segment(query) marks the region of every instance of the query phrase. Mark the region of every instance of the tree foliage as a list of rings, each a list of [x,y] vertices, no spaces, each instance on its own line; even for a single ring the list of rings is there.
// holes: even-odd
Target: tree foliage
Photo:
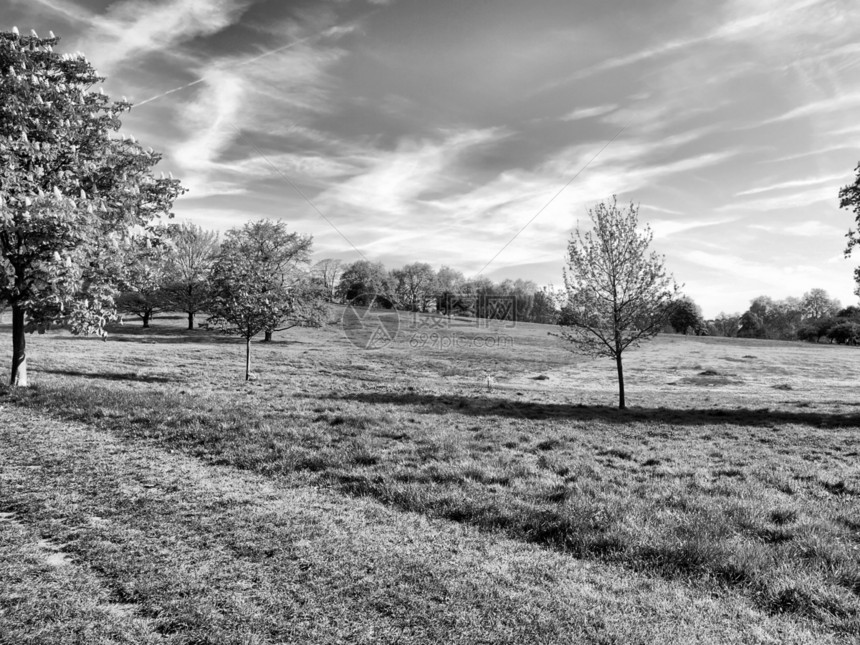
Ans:
[[[736,314],[727,314],[721,311],[716,318],[709,323],[709,332],[713,335],[728,337],[732,337],[737,336],[740,325],[740,315]]]
[[[848,320],[839,321],[829,329],[827,335],[829,338],[839,344],[845,344],[856,345],[860,339],[860,323]]]
[[[463,273],[450,267],[442,265],[436,274],[437,290],[441,293],[447,292],[452,293],[458,292],[466,281],[466,279]]]
[[[250,378],[250,343],[252,338],[261,333],[269,334],[298,326],[320,326],[328,315],[323,293],[314,286],[307,269],[312,242],[311,238],[288,232],[285,223],[264,220],[250,223],[241,228],[228,231],[210,275],[211,293],[209,324],[223,332],[240,336],[246,340],[246,380]]]
[[[312,271],[314,278],[319,282],[320,286],[326,294],[326,298],[332,303],[337,299],[338,285],[342,271],[342,260],[331,258],[324,258],[315,264]]]
[[[186,313],[188,317],[188,329],[193,330],[195,314],[206,309],[210,294],[209,275],[219,249],[218,234],[189,223],[168,226],[167,235],[171,248],[166,268],[166,280],[162,290],[165,301],[172,307]]]
[[[562,318],[562,337],[579,350],[592,355],[612,358],[616,361],[619,389],[619,408],[625,407],[622,355],[626,349],[657,334],[666,321],[668,307],[677,294],[678,288],[670,274],[665,270],[663,258],[648,250],[653,236],[648,226],[641,233],[638,228],[638,207],[632,204],[625,209],[620,209],[614,196],[611,202],[603,202],[588,211],[593,229],[584,232],[577,226],[568,243],[568,262],[564,272],[567,300]]]
[[[164,309],[168,304],[164,290],[172,248],[157,238],[154,243],[150,237],[145,235],[131,237],[120,251],[121,260],[117,269],[116,281],[120,292],[116,299],[117,310],[122,313],[132,314],[141,318],[143,327],[147,328],[152,317],[156,312]]]
[[[378,262],[374,263],[367,260],[359,260],[344,268],[339,281],[338,294],[345,300],[361,306],[374,302],[384,301],[389,303],[394,301],[391,280],[388,273],[383,264]],[[374,297],[378,295],[385,296],[381,299]]]
[[[855,216],[855,222],[860,228],[860,162],[855,169],[857,175],[853,183],[840,188],[838,196],[839,200],[839,207],[853,212]],[[860,241],[860,231],[850,230],[846,236],[848,240],[845,253],[846,257],[850,255],[852,250]]]
[[[673,330],[677,333],[681,333],[685,335],[691,330],[697,335],[701,335],[705,330],[705,325],[701,312],[701,308],[690,298],[685,296],[670,304],[668,320]]]
[[[430,264],[417,262],[402,267],[391,272],[395,295],[398,302],[409,307],[412,312],[427,311],[428,304],[435,295],[436,287],[436,274]]]
[[[104,333],[105,323],[115,318],[114,286],[117,252],[133,227],[150,227],[156,218],[169,215],[174,200],[182,191],[178,180],[153,178],[151,171],[161,156],[126,137],[111,136],[120,128],[119,115],[132,107],[127,101],[116,102],[91,88],[103,81],[83,55],[61,55],[53,50],[59,39],[20,35],[15,31],[0,33],[0,247],[0,300],[11,305],[13,318],[13,347],[12,384],[26,385],[25,331],[44,331],[53,325],[64,324],[76,333]]]
[[[841,304],[838,299],[831,299],[826,290],[819,288],[814,288],[802,295],[801,302],[801,308],[803,316],[808,319],[816,320],[835,316],[841,307]]]

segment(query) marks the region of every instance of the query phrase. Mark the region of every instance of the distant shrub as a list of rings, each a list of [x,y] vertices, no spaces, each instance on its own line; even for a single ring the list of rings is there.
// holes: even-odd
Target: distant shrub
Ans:
[[[858,338],[860,338],[860,323],[849,321],[845,321],[837,324],[832,327],[827,334],[827,337],[839,344],[857,344]]]

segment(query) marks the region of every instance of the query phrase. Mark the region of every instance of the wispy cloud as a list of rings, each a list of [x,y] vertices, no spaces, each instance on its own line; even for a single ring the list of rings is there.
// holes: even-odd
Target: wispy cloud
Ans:
[[[833,183],[844,178],[844,174],[831,174],[833,175],[781,182],[774,184],[758,187],[746,190],[736,193],[736,196],[742,196],[758,194],[771,191],[817,185],[825,183]]]
[[[836,112],[860,106],[860,91],[813,101],[806,104],[787,111],[775,117],[764,120],[756,124],[756,127],[769,124],[778,123],[800,118]]]
[[[800,223],[788,225],[756,224],[750,225],[750,228],[765,231],[769,233],[776,234],[803,237],[816,237],[837,239],[844,231],[832,225],[816,220],[810,220]]]
[[[690,219],[656,220],[651,220],[648,222],[654,234],[655,239],[663,239],[679,233],[702,229],[705,228],[718,226],[739,221],[737,217],[714,220]]]
[[[102,70],[110,71],[125,63],[131,58],[154,52],[169,53],[178,44],[195,37],[217,33],[235,22],[249,5],[252,0],[176,0],[169,2],[153,2],[145,0],[128,1],[112,4],[105,14],[90,16],[90,26],[79,39],[90,59]]]
[[[715,209],[717,212],[739,210],[763,212],[791,208],[812,206],[823,201],[836,201],[836,193],[832,187],[824,187],[815,189],[797,192],[777,197],[740,201],[724,205]]]
[[[617,109],[619,105],[615,104],[610,104],[584,108],[576,109],[561,117],[561,121],[575,121],[604,115]]]

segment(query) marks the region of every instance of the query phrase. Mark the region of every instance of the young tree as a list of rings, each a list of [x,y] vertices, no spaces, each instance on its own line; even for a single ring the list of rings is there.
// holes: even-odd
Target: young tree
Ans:
[[[285,330],[297,326],[319,326],[324,322],[327,312],[323,293],[314,287],[306,270],[311,246],[311,238],[288,232],[285,223],[266,220],[247,224],[241,228],[228,231],[211,273],[211,295],[209,324],[225,332],[241,336],[246,342],[245,379],[250,379],[251,338],[264,332],[269,338],[272,332]]]
[[[168,305],[186,313],[188,317],[188,329],[193,331],[195,315],[205,309],[209,296],[209,274],[219,249],[218,234],[212,231],[207,231],[196,225],[187,223],[167,227],[167,236],[173,247],[166,268],[166,282],[163,286],[163,294]]]
[[[664,266],[664,259],[648,249],[654,235],[648,226],[641,233],[638,229],[638,207],[632,204],[626,209],[619,208],[614,196],[611,202],[601,202],[589,212],[593,230],[584,232],[578,226],[572,234],[568,246],[568,261],[564,272],[567,300],[563,315],[561,336],[579,350],[597,357],[603,356],[615,359],[618,379],[620,409],[625,408],[625,396],[622,357],[624,351],[657,334],[666,321],[668,306],[678,294],[678,287]]]
[[[44,331],[54,325],[65,325],[75,333],[104,333],[105,324],[116,317],[113,282],[117,253],[133,227],[149,227],[159,216],[169,216],[174,199],[182,192],[178,180],[153,178],[151,171],[161,156],[125,137],[110,136],[120,127],[119,115],[132,107],[126,100],[115,102],[90,88],[104,81],[82,55],[61,55],[53,50],[59,39],[21,36],[16,31],[0,33],[0,243],[0,299],[12,308],[13,338],[11,384],[27,386],[25,332]]]

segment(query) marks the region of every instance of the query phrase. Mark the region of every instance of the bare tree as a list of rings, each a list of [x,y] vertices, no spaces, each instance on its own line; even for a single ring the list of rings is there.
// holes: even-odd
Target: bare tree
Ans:
[[[326,294],[327,299],[332,302],[336,301],[339,280],[343,270],[341,260],[332,258],[324,258],[315,264],[312,270],[314,277],[318,280]]]
[[[600,203],[589,212],[593,230],[583,232],[577,224],[568,244],[568,261],[564,274],[568,298],[560,323],[562,327],[561,337],[573,344],[575,348],[590,355],[613,358],[616,362],[619,391],[619,408],[625,408],[625,397],[622,355],[627,348],[656,335],[666,322],[669,305],[677,296],[678,287],[671,275],[665,271],[663,257],[648,251],[653,235],[647,225],[642,233],[638,229],[638,207],[632,204],[626,209],[619,209],[614,196],[610,203]]]
[[[429,264],[416,262],[392,271],[392,277],[395,283],[395,292],[399,300],[409,303],[411,311],[426,310],[428,301],[434,295],[436,274]]]
[[[831,299],[826,290],[819,288],[813,288],[802,296],[801,302],[802,314],[807,318],[815,320],[835,316],[841,307],[841,304],[838,299]]]

